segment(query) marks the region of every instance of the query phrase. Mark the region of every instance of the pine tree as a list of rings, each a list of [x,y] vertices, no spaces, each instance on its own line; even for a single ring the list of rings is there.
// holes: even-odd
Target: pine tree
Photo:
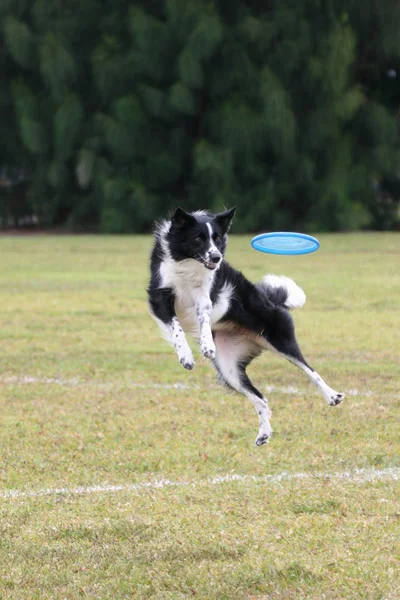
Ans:
[[[399,221],[399,140],[398,123],[400,59],[400,9],[388,0],[359,2],[294,0],[263,2],[259,0],[163,0],[127,2],[123,0],[72,0],[62,4],[49,0],[0,0],[0,42],[4,50],[0,55],[0,162],[25,169],[29,182],[26,198],[42,223],[96,228],[111,232],[147,231],[153,221],[180,203],[188,208],[238,206],[237,230],[275,229],[343,230],[364,227],[395,228]]]

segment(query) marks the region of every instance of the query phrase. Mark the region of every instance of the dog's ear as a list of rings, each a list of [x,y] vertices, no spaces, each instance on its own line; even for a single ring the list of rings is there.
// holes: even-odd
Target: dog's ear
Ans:
[[[179,228],[184,226],[186,225],[193,224],[197,221],[196,220],[194,216],[188,213],[183,209],[179,207],[178,207],[172,217],[172,222],[175,226]]]
[[[227,233],[229,231],[231,224],[233,218],[236,210],[236,207],[233,208],[223,213],[219,213],[215,216],[215,220],[218,224],[222,231],[223,235]]]

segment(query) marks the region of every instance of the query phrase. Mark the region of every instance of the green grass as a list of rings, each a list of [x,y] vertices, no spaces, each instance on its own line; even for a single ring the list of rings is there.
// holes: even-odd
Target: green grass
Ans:
[[[248,237],[231,237],[227,258],[254,281],[269,271],[293,277],[307,292],[307,305],[294,313],[299,343],[307,359],[334,388],[349,394],[341,407],[329,408],[302,372],[268,352],[253,363],[249,373],[259,387],[267,389],[275,434],[268,445],[256,449],[257,417],[249,401],[218,386],[211,366],[195,348],[196,370],[186,373],[146,312],[146,290],[150,237],[4,237],[0,239],[0,598],[25,599],[103,598],[174,599],[195,597],[219,600],[314,599],[359,599],[394,600],[400,598],[399,558],[399,483],[392,477],[364,482],[320,475],[347,471],[399,468],[400,376],[400,234],[320,235],[321,251],[304,257],[271,257],[251,251]],[[5,496],[8,489],[29,492],[84,486],[144,484],[162,479],[191,484],[93,493]],[[232,474],[246,475],[247,479],[212,484],[209,479]],[[307,473],[307,478],[272,478],[283,473]]]

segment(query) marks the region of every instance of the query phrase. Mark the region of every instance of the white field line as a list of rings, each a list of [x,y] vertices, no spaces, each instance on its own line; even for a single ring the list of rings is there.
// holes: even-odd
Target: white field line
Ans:
[[[171,384],[153,383],[155,382],[141,383],[132,381],[108,382],[104,382],[80,381],[78,377],[67,378],[47,377],[39,377],[25,375],[21,376],[10,376],[6,377],[0,376],[0,384],[8,385],[51,384],[60,386],[75,387],[86,386],[95,387],[103,389],[128,388],[176,390],[194,390],[201,389],[201,386],[194,384],[187,384],[179,382]],[[270,393],[278,392],[290,395],[319,395],[319,392],[311,385],[306,389],[302,389],[291,386],[282,386],[266,385],[261,387],[265,392]],[[368,390],[364,390],[350,389],[344,392],[346,396],[351,396],[370,397],[378,394]],[[220,389],[221,385],[215,384],[207,387],[214,389]],[[385,393],[385,397],[398,397],[399,395]]]
[[[0,499],[17,499],[68,496],[78,496],[100,494],[115,494],[119,492],[127,492],[139,494],[144,491],[178,487],[194,488],[199,487],[220,485],[226,483],[239,483],[248,484],[255,483],[259,484],[276,485],[283,482],[310,481],[337,481],[345,483],[354,483],[359,484],[380,481],[400,481],[400,467],[390,467],[385,469],[363,468],[347,471],[328,473],[290,473],[284,472],[279,474],[259,476],[235,474],[228,474],[200,480],[184,481],[173,481],[165,479],[129,484],[113,485],[102,485],[84,486],[73,488],[48,488],[36,490],[1,490]]]

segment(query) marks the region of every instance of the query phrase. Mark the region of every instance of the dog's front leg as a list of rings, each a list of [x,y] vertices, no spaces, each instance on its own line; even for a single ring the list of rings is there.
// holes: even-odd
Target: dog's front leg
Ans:
[[[204,298],[196,303],[196,313],[199,326],[200,336],[200,348],[203,355],[207,358],[214,359],[216,351],[211,328],[211,320],[212,304],[210,298]]]
[[[190,370],[194,369],[194,360],[193,355],[188,343],[184,332],[177,317],[175,315],[171,320],[168,326],[170,332],[170,336],[176,352],[180,363],[185,369]]]
[[[185,369],[192,370],[194,366],[194,361],[192,352],[189,346],[184,332],[176,315],[174,306],[175,300],[173,292],[168,288],[163,288],[153,292],[149,302],[151,314],[158,324],[165,339],[173,345],[177,354],[180,363]]]

